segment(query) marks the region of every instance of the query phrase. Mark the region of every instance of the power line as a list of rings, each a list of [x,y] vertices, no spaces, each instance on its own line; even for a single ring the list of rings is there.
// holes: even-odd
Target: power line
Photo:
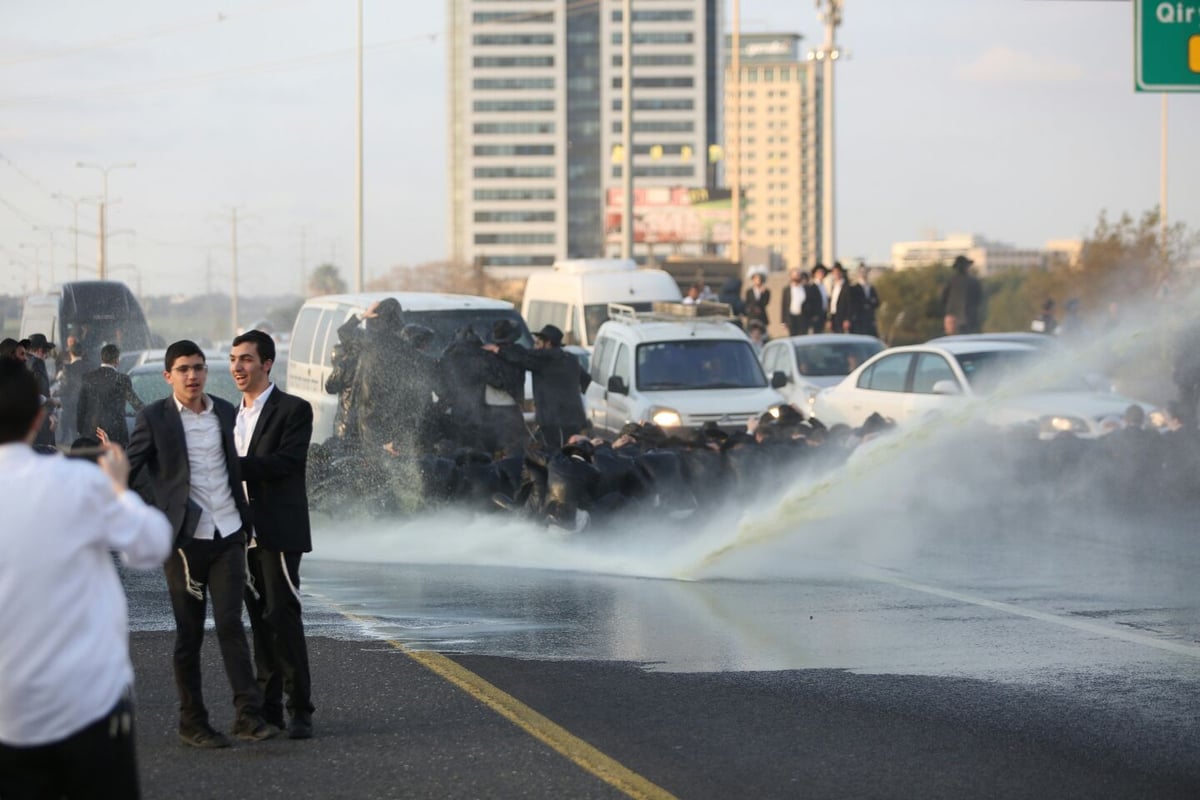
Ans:
[[[157,38],[225,22],[229,20],[275,10],[281,8],[300,4],[304,0],[283,0],[283,2],[268,3],[261,6],[247,9],[234,13],[218,12],[216,17],[203,17],[160,27],[116,35],[84,44],[47,52],[0,60],[0,67],[5,67],[34,62],[62,58],[139,41]]]

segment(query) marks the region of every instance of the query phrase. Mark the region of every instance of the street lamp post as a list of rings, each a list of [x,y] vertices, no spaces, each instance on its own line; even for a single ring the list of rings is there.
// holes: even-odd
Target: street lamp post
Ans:
[[[29,249],[33,251],[34,283],[34,292],[40,292],[40,257],[41,243],[23,242],[18,244],[18,249]]]
[[[85,197],[73,197],[60,192],[52,193],[52,198],[62,201],[71,202],[73,209],[73,224],[71,230],[74,237],[73,277],[74,281],[79,281],[79,203],[84,202],[94,202],[100,204],[101,198]]]
[[[106,209],[108,202],[108,174],[111,170],[119,168],[133,168],[137,165],[133,162],[124,162],[112,164],[106,166],[85,162],[77,162],[77,167],[95,169],[101,172],[103,179],[103,188],[102,197],[99,207],[98,262],[98,278],[102,280],[106,279]]]
[[[50,252],[49,264],[50,268],[49,276],[51,285],[55,284],[55,254],[54,256],[55,241],[54,230],[48,226],[38,225],[34,225],[33,229],[47,234],[49,244]]]
[[[808,55],[822,62],[822,156],[821,160],[822,176],[822,259],[828,266],[836,260],[834,109],[834,63],[842,54],[835,43],[836,29],[841,25],[844,0],[816,0],[818,16],[825,25],[825,39],[821,48]]]

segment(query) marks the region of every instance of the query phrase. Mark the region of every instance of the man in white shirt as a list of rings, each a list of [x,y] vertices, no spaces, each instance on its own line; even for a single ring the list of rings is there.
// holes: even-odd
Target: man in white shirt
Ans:
[[[126,599],[109,551],[116,550],[128,566],[146,569],[159,566],[169,553],[171,529],[164,515],[125,490],[129,464],[120,446],[108,445],[96,466],[85,461],[36,454],[30,447],[44,418],[35,377],[15,360],[0,358],[0,502],[5,516],[0,531],[0,797],[15,800],[26,798],[139,797],[130,691],[134,672],[129,658]]]
[[[176,535],[175,548],[164,567],[176,623],[174,670],[180,705],[179,737],[188,745],[203,748],[228,747],[229,739],[211,727],[201,688],[200,652],[203,643],[207,595],[211,594],[215,627],[226,674],[234,694],[236,718],[231,731],[239,739],[254,741],[275,737],[281,730],[262,718],[262,696],[254,674],[242,618],[242,594],[246,581],[246,546],[250,515],[242,487],[233,433],[236,411],[230,403],[204,393],[208,368],[202,350],[193,342],[181,339],[166,350],[164,378],[172,387],[172,396],[146,406],[138,416],[129,447],[131,486],[166,514]]]

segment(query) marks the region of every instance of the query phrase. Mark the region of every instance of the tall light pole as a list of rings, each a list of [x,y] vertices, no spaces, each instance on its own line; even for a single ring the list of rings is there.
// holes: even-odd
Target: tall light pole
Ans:
[[[106,166],[85,162],[77,162],[77,168],[86,168],[95,169],[101,172],[103,179],[103,189],[101,201],[99,205],[98,252],[98,279],[102,280],[106,279],[106,263],[107,259],[106,242],[106,209],[108,202],[108,174],[111,170],[121,168],[133,168],[137,165],[133,162],[124,162],[112,164]]]
[[[819,19],[825,24],[825,39],[821,48],[810,54],[822,63],[822,261],[830,266],[836,259],[835,181],[834,112],[834,63],[841,55],[836,44],[836,29],[841,25],[844,0],[816,0]]]
[[[622,232],[621,255],[622,259],[633,259],[634,224],[633,217],[634,198],[633,193],[633,46],[632,23],[632,0],[623,0],[622,15],[622,146],[623,153],[622,168]]]
[[[356,106],[356,186],[355,291],[359,293],[363,292],[364,276],[364,174],[363,129],[363,0],[358,0],[357,7]]]
[[[100,204],[101,198],[71,196],[57,192],[52,194],[52,198],[62,201],[71,202],[73,209],[73,224],[71,230],[73,234],[74,242],[73,273],[73,280],[79,281],[79,203],[84,202],[94,202]]]
[[[35,255],[33,260],[35,283],[34,292],[40,292],[40,259],[41,243],[23,242],[18,244],[18,249],[31,249]]]
[[[731,199],[732,225],[731,229],[730,260],[740,266],[741,258],[741,142],[741,108],[740,17],[740,0],[733,0],[732,8],[731,57],[732,93],[733,111],[732,116],[733,130],[727,138],[727,143],[732,145],[730,152],[732,156]]]
[[[55,282],[55,257],[54,253],[55,243],[54,229],[48,226],[38,225],[34,225],[33,230],[46,233],[49,242],[50,254],[49,262],[50,268],[49,278],[52,287]]]

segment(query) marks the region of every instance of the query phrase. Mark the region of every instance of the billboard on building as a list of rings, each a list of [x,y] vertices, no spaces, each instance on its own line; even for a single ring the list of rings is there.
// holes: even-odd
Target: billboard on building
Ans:
[[[731,191],[724,188],[649,187],[634,189],[633,207],[634,225],[634,241],[639,243],[684,245],[697,244],[727,245],[731,242],[732,214]],[[622,236],[623,192],[620,188],[613,188],[606,191],[605,233],[607,244],[619,244]]]

